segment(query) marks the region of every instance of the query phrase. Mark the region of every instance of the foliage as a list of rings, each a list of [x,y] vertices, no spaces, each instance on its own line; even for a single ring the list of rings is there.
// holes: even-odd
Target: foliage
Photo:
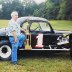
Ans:
[[[36,4],[33,0],[23,0],[23,2],[22,2],[19,0],[0,0],[0,5],[2,5],[2,9],[0,11],[0,19],[10,19],[10,15],[13,10],[15,10],[19,12],[19,16],[36,16],[43,17],[49,19],[67,19],[65,20],[69,19],[67,20],[72,20],[72,0],[46,0],[46,2],[39,4],[40,5]]]
[[[72,1],[70,0],[62,0],[60,6],[60,8],[59,13],[57,18],[60,19],[68,19],[68,20],[72,19]]]

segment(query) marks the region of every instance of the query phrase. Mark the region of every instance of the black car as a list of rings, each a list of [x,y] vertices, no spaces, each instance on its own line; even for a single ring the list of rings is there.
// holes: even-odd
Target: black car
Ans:
[[[70,56],[72,56],[72,32],[70,31],[61,31],[53,30],[52,26],[51,25],[48,21],[47,19],[38,17],[31,17],[27,16],[29,17],[22,17],[18,18],[17,23],[21,25],[20,26],[25,30],[25,34],[23,31],[22,33],[26,35],[27,38],[24,43],[24,47],[18,49],[21,50],[42,50],[57,51],[70,51]],[[11,53],[11,45],[9,41],[9,38],[6,34],[7,28],[1,28],[0,31],[0,57],[2,60],[6,60],[10,59]]]

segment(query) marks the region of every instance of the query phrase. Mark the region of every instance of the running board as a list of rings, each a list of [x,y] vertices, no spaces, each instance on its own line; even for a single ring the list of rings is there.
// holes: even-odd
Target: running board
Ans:
[[[51,51],[70,51],[70,49],[62,48],[64,49],[18,49],[21,50],[43,50],[46,51],[44,50],[48,51],[46,50]]]

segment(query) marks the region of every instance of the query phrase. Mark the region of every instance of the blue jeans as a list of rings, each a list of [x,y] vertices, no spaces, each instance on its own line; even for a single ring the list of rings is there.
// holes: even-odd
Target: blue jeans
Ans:
[[[15,44],[14,39],[14,37],[12,36],[9,37],[9,40],[11,44],[12,48],[11,60],[12,62],[17,61],[17,51],[18,47],[22,47],[23,44],[25,39],[26,39],[26,36],[25,35],[21,33],[18,37],[17,35],[18,40]]]

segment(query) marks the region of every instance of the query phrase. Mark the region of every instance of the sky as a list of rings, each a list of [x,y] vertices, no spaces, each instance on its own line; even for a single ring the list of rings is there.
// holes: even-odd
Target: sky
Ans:
[[[39,4],[46,1],[47,0],[33,0],[38,4]],[[20,0],[23,1],[25,0]]]
[[[2,5],[0,5],[0,11],[2,9]]]
[[[46,1],[47,0],[33,0],[38,4],[39,4]]]

